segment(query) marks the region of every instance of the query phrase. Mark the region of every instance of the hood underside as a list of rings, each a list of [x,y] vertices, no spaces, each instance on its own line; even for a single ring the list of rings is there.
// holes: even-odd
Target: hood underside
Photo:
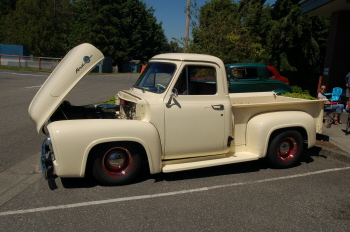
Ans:
[[[28,112],[32,120],[35,122],[38,133],[40,132],[42,127],[56,110],[68,94],[84,76],[88,74],[96,65],[104,59],[103,55],[97,48],[90,44],[84,43],[70,50],[51,74],[39,90],[33,99],[29,107]]]

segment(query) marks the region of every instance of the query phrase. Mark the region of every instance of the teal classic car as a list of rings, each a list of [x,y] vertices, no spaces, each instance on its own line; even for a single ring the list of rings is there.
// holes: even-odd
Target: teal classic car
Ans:
[[[258,92],[273,91],[279,94],[287,93],[292,91],[289,85],[282,81],[270,78],[269,70],[267,65],[259,63],[235,63],[231,64],[225,64],[226,72],[227,75],[229,92],[231,93],[252,92]]]

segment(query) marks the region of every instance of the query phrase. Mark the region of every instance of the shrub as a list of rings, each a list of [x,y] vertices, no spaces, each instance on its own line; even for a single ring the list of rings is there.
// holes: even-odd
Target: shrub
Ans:
[[[115,104],[116,98],[114,95],[113,97],[111,97],[107,100],[100,103],[98,104],[100,105],[111,104]]]
[[[289,97],[305,99],[310,100],[315,100],[316,98],[311,96],[309,93],[309,90],[303,90],[298,86],[291,86],[291,88],[293,92],[291,93],[287,93],[281,94],[282,96]]]

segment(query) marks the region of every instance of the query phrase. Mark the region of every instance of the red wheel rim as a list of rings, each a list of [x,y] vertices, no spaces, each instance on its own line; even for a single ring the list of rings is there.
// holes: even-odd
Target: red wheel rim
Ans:
[[[124,175],[130,171],[133,165],[134,160],[130,152],[126,148],[120,147],[114,147],[109,150],[104,154],[102,159],[101,162],[102,168],[106,174],[115,177],[123,176]]]
[[[293,137],[286,137],[288,138],[284,138],[280,143],[277,149],[277,154],[279,158],[283,161],[289,161],[293,159],[296,155],[298,151],[298,145],[296,141]]]

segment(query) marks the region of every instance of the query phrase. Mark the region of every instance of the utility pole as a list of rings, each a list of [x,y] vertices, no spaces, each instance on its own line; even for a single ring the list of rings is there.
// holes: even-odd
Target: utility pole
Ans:
[[[185,41],[185,46],[184,50],[186,53],[188,48],[189,34],[189,30],[190,16],[190,12],[191,0],[187,0],[186,15],[186,28],[185,39],[184,43]]]

